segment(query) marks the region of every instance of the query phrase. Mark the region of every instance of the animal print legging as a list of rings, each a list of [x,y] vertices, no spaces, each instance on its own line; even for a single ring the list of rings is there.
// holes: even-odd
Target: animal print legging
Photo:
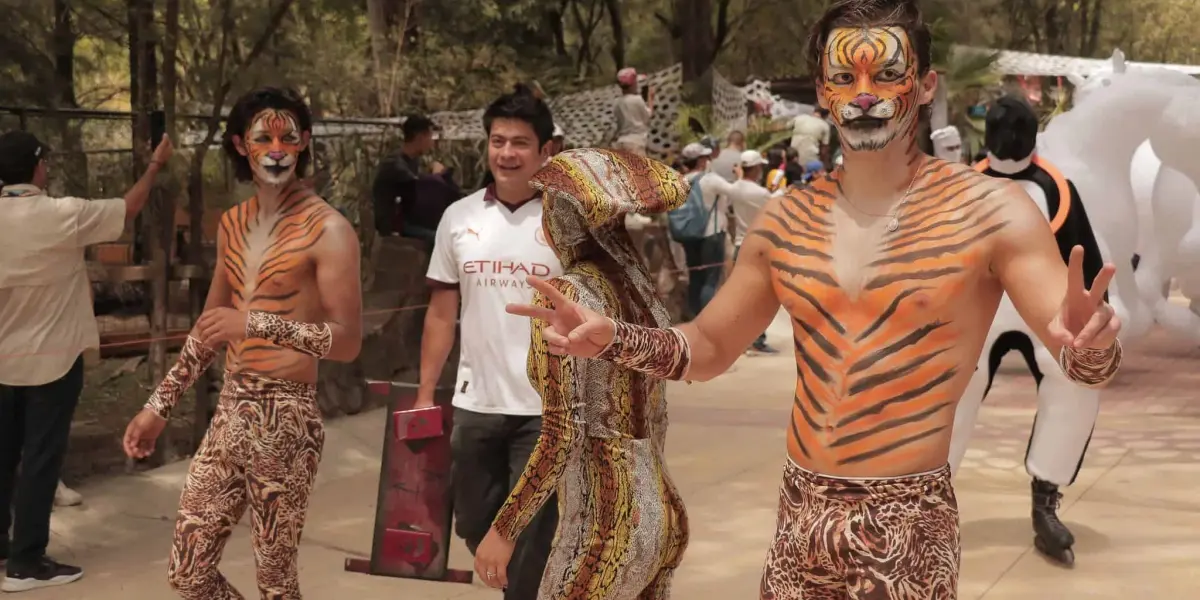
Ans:
[[[273,379],[250,374],[227,373],[218,406],[208,431],[192,461],[180,502],[168,572],[170,586],[187,600],[229,600],[245,598],[219,573],[218,564],[232,530],[249,506],[258,585],[262,600],[300,600],[296,558],[311,491],[323,449],[324,431],[314,385]]]
[[[845,479],[822,476],[806,471],[788,461],[781,490],[776,532],[766,563],[760,589],[761,600],[952,600],[956,598],[959,561],[958,511],[948,466],[925,474],[883,479]]]

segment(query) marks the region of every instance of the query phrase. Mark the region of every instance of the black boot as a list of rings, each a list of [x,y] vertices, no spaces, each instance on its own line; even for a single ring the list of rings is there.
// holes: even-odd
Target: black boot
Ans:
[[[1035,548],[1046,556],[1067,566],[1073,566],[1075,557],[1072,548],[1075,540],[1072,533],[1060,520],[1057,513],[1062,496],[1057,485],[1034,478],[1032,482],[1032,522],[1035,535]]]

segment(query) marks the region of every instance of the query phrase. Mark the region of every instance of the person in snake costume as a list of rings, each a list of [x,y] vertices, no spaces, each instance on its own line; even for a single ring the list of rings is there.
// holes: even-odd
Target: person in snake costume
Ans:
[[[524,472],[476,553],[477,573],[504,574],[514,541],[547,499],[557,490],[560,518],[555,545],[545,570],[538,597],[542,600],[646,600],[667,598],[672,577],[682,558],[689,537],[684,505],[667,471],[663,454],[668,420],[664,380],[605,362],[550,354],[540,323],[534,322],[528,365],[529,378],[544,400],[542,434]],[[544,192],[543,228],[566,273],[548,282],[560,293],[601,314],[650,327],[669,327],[670,317],[623,222],[628,213],[650,215],[678,208],[687,197],[688,184],[676,171],[657,161],[621,151],[584,149],[562,152],[534,176],[531,186]],[[535,295],[534,304],[551,306],[544,294]],[[497,588],[505,585],[502,579],[489,579]]]
[[[177,362],[127,429],[124,442],[127,455],[138,459],[149,455],[181,396],[216,359],[219,347],[226,346],[224,386],[213,418],[189,468],[180,503],[168,569],[168,583],[186,600],[232,600],[244,598],[217,569],[225,544],[242,515],[249,509],[259,592],[264,600],[299,600],[298,547],[325,437],[315,390],[319,360],[353,361],[360,351],[362,319],[358,237],[350,223],[300,179],[308,163],[312,120],[307,106],[295,91],[266,87],[243,96],[230,112],[223,144],[240,180],[254,182],[256,196],[228,210],[220,220],[217,261],[204,311],[187,338]]]

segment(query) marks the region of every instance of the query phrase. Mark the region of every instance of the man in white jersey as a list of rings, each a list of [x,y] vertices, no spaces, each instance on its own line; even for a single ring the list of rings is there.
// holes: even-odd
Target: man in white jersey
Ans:
[[[736,261],[744,238],[749,228],[749,224],[753,223],[772,195],[760,182],[767,161],[757,150],[747,150],[741,153],[739,162],[741,177],[732,185],[729,193],[735,222],[734,241],[734,260]],[[767,354],[774,354],[778,351],[766,343],[766,335],[764,331],[750,347],[754,351]]]
[[[526,369],[530,340],[529,321],[506,313],[506,304],[531,302],[534,290],[526,284],[526,277],[551,278],[562,274],[561,266],[542,231],[542,201],[528,182],[550,155],[555,126],[548,106],[521,85],[517,90],[496,100],[484,113],[484,126],[489,135],[488,163],[495,182],[448,207],[439,225],[427,277],[432,292],[424,326],[417,407],[432,406],[436,387],[455,340],[456,322],[461,319],[460,355],[454,399],[454,426],[452,434],[454,504],[456,531],[473,553],[488,531],[495,516],[519,478],[540,435],[542,403],[539,394],[529,382]],[[505,600],[535,600],[557,525],[556,501],[549,501],[519,539],[508,567]]]

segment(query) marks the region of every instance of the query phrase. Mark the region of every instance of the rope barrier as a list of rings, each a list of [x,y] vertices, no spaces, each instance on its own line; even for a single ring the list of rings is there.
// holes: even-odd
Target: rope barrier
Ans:
[[[143,345],[149,343],[179,341],[185,340],[189,334],[156,337],[147,337],[130,340],[101,344],[96,348],[105,349]],[[364,317],[368,316],[406,312],[428,308],[429,304],[422,304],[383,309],[377,309],[363,312]],[[75,350],[68,351],[52,350],[40,352],[5,354],[0,354],[0,360],[40,356],[58,356],[75,353]],[[683,273],[696,270],[710,269],[716,267],[722,267],[727,263],[713,263],[680,269],[666,269],[666,273]]]

